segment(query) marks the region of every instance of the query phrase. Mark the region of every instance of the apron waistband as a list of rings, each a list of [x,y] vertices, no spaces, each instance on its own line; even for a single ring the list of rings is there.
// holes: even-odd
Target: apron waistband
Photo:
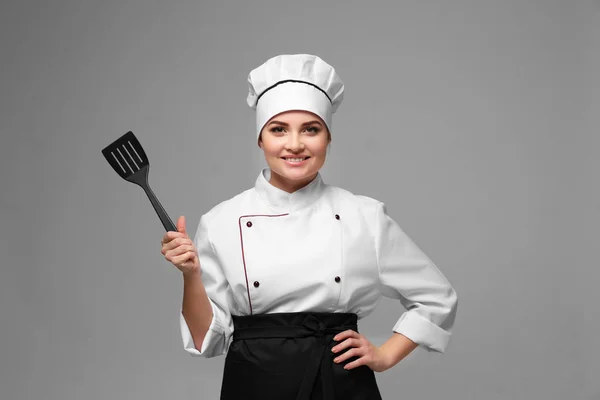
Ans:
[[[291,338],[312,336],[323,337],[327,335],[334,335],[345,330],[350,329],[357,331],[357,315],[353,313],[298,312],[294,313],[283,313],[261,314],[242,316],[232,316],[234,325],[233,340],[243,339],[287,337]]]

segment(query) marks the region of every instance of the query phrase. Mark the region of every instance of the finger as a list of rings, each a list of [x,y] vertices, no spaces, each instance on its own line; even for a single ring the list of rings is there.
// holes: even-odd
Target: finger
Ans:
[[[364,349],[355,347],[350,349],[344,353],[333,359],[336,363],[340,363],[345,361],[353,357],[359,357],[365,354],[365,353]]]
[[[183,233],[187,235],[186,227],[185,218],[184,216],[180,216],[177,221],[177,231],[181,233]]]
[[[174,249],[169,250],[164,253],[165,257],[168,261],[172,262],[174,258],[183,254],[188,251],[192,250],[191,248],[184,246],[179,246]]]
[[[176,238],[181,237],[185,237],[189,236],[185,234],[180,232],[174,231],[168,231],[167,233],[166,231],[165,238],[166,238],[165,242],[168,242]]]
[[[190,246],[192,245],[192,241],[188,238],[183,238],[179,237],[172,240],[168,243],[163,246],[164,250],[167,251],[174,249],[180,246]]]
[[[360,342],[358,339],[354,338],[349,338],[338,344],[331,349],[336,353],[338,353],[343,350],[350,347],[358,347],[360,346]]]
[[[348,337],[351,337],[358,333],[351,329],[349,329],[342,332],[341,332],[334,337],[334,340],[339,341],[340,341]]]
[[[163,243],[167,243],[171,241],[174,237],[172,234],[172,231],[167,231],[163,237],[162,241]]]
[[[189,251],[185,253],[184,254],[173,258],[173,263],[176,264],[180,265],[185,262],[189,261],[193,261],[193,256],[194,256],[193,252]]]
[[[347,370],[353,369],[360,366],[368,364],[367,363],[366,357],[362,357],[358,359],[344,365],[344,369]]]
[[[194,248],[190,245],[180,245],[174,249],[167,251],[165,255],[172,258],[177,257],[181,255],[194,250]]]

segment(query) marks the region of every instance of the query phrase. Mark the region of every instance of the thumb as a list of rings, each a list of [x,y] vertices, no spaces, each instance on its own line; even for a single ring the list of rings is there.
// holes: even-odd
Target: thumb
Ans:
[[[180,216],[177,221],[177,231],[181,233],[187,234],[185,222],[185,218],[184,216]]]

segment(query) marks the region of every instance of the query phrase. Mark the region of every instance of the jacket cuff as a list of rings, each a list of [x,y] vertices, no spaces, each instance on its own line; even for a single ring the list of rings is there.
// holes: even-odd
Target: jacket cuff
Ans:
[[[407,311],[402,315],[394,326],[393,331],[400,333],[427,350],[429,352],[435,352],[444,353],[450,340],[451,334],[430,321],[424,318],[413,311]]]
[[[214,350],[217,346],[220,339],[224,339],[224,330],[216,317],[217,315],[214,304],[210,301],[212,309],[213,315],[211,323],[202,343],[202,346],[200,350],[197,349],[187,323],[180,308],[180,327],[184,350],[193,356],[204,357],[212,357],[220,354],[213,354]]]

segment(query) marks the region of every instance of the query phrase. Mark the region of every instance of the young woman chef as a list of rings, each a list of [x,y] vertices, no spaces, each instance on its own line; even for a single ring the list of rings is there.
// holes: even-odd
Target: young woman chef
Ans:
[[[331,141],[332,115],[343,100],[344,86],[333,67],[314,55],[300,54],[275,56],[250,72],[248,103],[256,112],[258,146],[263,150],[268,166],[260,171],[253,187],[215,206],[201,217],[193,243],[187,234],[183,216],[177,222],[178,232],[167,232],[162,239],[162,255],[184,273],[184,292],[180,326],[185,350],[194,356],[213,357],[226,354],[220,399],[372,400],[381,399],[374,374],[392,367],[419,345],[429,351],[443,353],[448,345],[457,310],[457,294],[443,274],[387,213],[385,203],[324,183],[318,170],[323,166]],[[357,321],[372,312],[382,295],[398,300],[406,310],[393,325],[391,338],[378,348],[357,330]]]

